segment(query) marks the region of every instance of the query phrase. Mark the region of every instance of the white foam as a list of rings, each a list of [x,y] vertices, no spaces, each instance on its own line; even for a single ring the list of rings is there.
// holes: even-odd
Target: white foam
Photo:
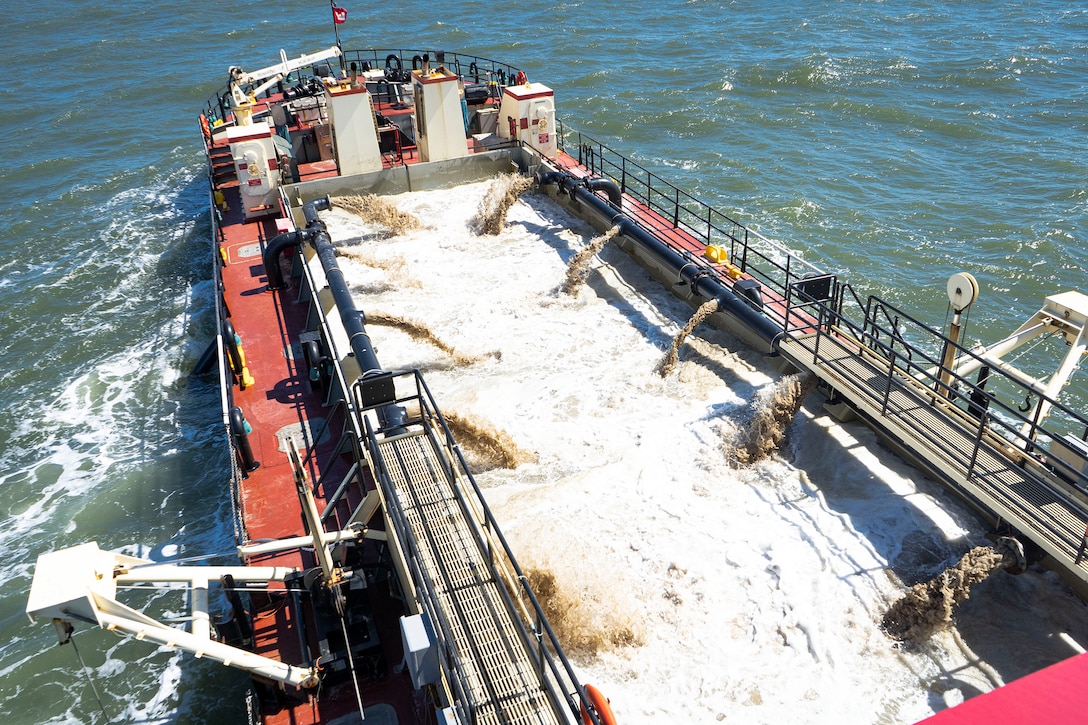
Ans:
[[[731,411],[742,411],[772,376],[748,351],[720,349],[727,336],[697,327],[674,376],[662,381],[652,370],[691,311],[614,248],[606,246],[577,297],[559,294],[567,260],[596,233],[541,197],[528,197],[511,208],[506,229],[496,238],[470,233],[469,218],[488,185],[477,184],[450,191],[419,192],[392,198],[402,210],[417,214],[430,228],[390,239],[340,210],[324,214],[334,240],[350,240],[372,258],[405,260],[407,269],[392,274],[341,258],[360,308],[418,319],[463,354],[501,353],[470,366],[454,367],[445,354],[396,330],[368,324],[380,361],[390,369],[420,366],[442,409],[483,419],[505,431],[539,458],[512,471],[497,470],[478,477],[522,564],[550,567],[566,590],[585,601],[607,604],[616,619],[632,619],[642,631],[643,645],[609,651],[579,663],[582,675],[608,695],[620,722],[705,722],[908,723],[932,713],[936,701],[962,699],[961,688],[987,690],[1001,681],[953,630],[918,652],[898,650],[879,629],[880,617],[903,588],[888,567],[917,538],[950,545],[980,535],[971,519],[917,486],[920,474],[880,449],[867,429],[839,427],[810,406],[791,431],[790,463],[778,456],[746,472],[728,468],[719,443],[737,427]],[[1018,603],[1061,587],[1043,580]]]
[[[181,661],[184,655],[180,651],[173,650],[165,666],[161,667],[157,686],[149,698],[131,698],[126,701],[123,720],[127,722],[156,723],[165,723],[175,721],[177,717],[177,706],[178,686],[182,678]]]
[[[15,440],[39,438],[35,449],[27,452],[24,464],[5,476],[4,483],[25,481],[35,494],[22,497],[20,508],[12,509],[0,534],[0,546],[13,547],[29,532],[39,530],[57,515],[57,503],[74,496],[79,496],[104,483],[113,466],[140,463],[146,455],[145,428],[140,421],[141,411],[136,400],[150,391],[161,391],[176,374],[169,359],[155,353],[157,346],[154,340],[149,340],[137,350],[117,354],[101,361],[70,381],[36,417],[19,421],[15,427]],[[29,566],[29,562],[14,556],[7,565]],[[160,398],[162,392],[151,392],[152,398]]]
[[[0,529],[0,548],[6,553],[0,571],[15,588],[28,588],[35,557],[42,551],[92,538],[124,539],[124,531],[103,531],[102,524],[118,514],[118,508],[105,505],[112,496],[126,500],[116,489],[130,485],[137,474],[150,470],[152,476],[168,468],[181,440],[196,440],[209,433],[180,430],[178,383],[188,356],[188,324],[194,299],[183,278],[162,265],[192,230],[196,218],[179,192],[193,177],[194,169],[171,163],[169,174],[148,173],[148,186],[120,192],[103,205],[88,204],[82,211],[88,224],[99,222],[101,233],[87,245],[87,253],[53,258],[34,272],[56,288],[81,304],[57,309],[78,309],[41,330],[62,330],[63,343],[54,347],[64,359],[32,361],[55,368],[55,389],[29,389],[9,407],[8,444],[3,452],[4,521]],[[81,650],[103,688],[117,690],[105,695],[108,710],[116,716],[119,707],[129,707],[125,721],[169,721],[178,705],[176,678],[170,675],[180,656],[163,657],[144,643],[121,643],[108,650],[104,663],[98,642],[114,643],[111,636],[79,630]],[[89,689],[70,687],[75,659],[68,646],[56,665],[40,650],[52,641],[52,631],[22,626],[27,637],[11,636],[2,646],[5,658],[24,651],[34,653],[28,672],[41,671],[38,683],[58,680],[72,693],[73,705],[54,722],[81,722],[99,709]],[[159,608],[158,597],[135,593],[127,602]],[[192,537],[178,538],[173,547],[191,544]],[[203,293],[206,298],[213,290],[205,283]],[[94,534],[79,530],[89,524]],[[132,539],[148,533],[132,531]]]

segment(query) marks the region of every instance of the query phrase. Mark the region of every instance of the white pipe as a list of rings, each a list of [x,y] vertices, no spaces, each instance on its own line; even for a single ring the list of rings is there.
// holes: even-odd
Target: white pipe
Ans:
[[[318,513],[315,500],[306,481],[306,472],[302,464],[302,459],[293,438],[288,438],[288,456],[292,466],[297,494],[299,498],[305,522],[311,534],[314,553],[322,570],[326,583],[330,584],[340,579],[339,572],[333,562],[327,545],[328,540]]]
[[[238,547],[238,554],[243,557],[313,546],[313,536],[297,536],[273,541],[244,544]],[[334,543],[358,538],[360,532],[352,530],[342,530],[326,533],[322,536],[327,543]]]
[[[984,363],[988,363],[992,366],[999,365],[1011,367],[1006,363],[1000,362],[1000,357],[1022,345],[1046,331],[1048,323],[1044,321],[1034,325],[1025,324],[1021,328],[1005,339],[994,343],[988,346],[978,346],[968,351],[984,360],[965,356],[964,362],[957,366],[955,370],[956,375],[961,378],[965,377],[981,367]]]
[[[1052,406],[1049,400],[1056,400],[1069,378],[1079,365],[1081,357],[1088,346],[1085,332],[1082,328],[1076,340],[1070,347],[1061,365],[1040,395],[1045,396],[1040,398],[1037,411],[1032,420],[1024,424],[1021,429],[1021,435],[1028,437],[1032,432],[1033,424],[1040,424],[1048,416]]]
[[[115,575],[114,580],[119,583],[158,582],[181,582],[190,583],[202,580],[206,581],[229,574],[238,582],[258,582],[281,581],[298,572],[297,568],[280,567],[210,566],[180,566],[168,564],[158,564],[145,566],[134,566]]]
[[[120,616],[100,611],[97,615],[102,626],[109,631],[121,630],[140,640],[149,640],[164,646],[188,651],[198,658],[206,657],[235,668],[244,670],[258,676],[297,687],[313,687],[319,682],[314,669],[294,666],[221,643],[206,637],[202,638],[188,632],[156,623],[152,626],[130,620]]]
[[[1044,394],[1047,387],[1047,381],[1033,377],[1023,372],[1011,364],[988,354],[980,356],[991,368],[999,369],[1025,386],[1039,394]]]
[[[293,71],[308,65],[328,59],[340,56],[341,52],[338,47],[332,46],[325,50],[309,54],[304,54],[292,60],[287,59],[285,51],[281,50],[281,62],[273,65],[250,72],[243,71],[241,75],[242,80],[252,82],[265,79],[277,74],[288,75]]]
[[[205,639],[210,639],[211,630],[208,603],[208,578],[198,579],[194,577],[191,590],[191,623],[190,628],[193,635]]]

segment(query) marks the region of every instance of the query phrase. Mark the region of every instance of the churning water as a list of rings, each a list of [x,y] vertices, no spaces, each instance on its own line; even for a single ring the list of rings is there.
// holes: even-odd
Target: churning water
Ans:
[[[386,366],[423,366],[445,409],[478,416],[536,459],[485,473],[491,497],[524,557],[580,603],[610,644],[580,663],[584,675],[611,695],[622,721],[905,723],[1070,654],[1064,634],[1088,642],[1085,608],[1045,572],[989,577],[957,609],[956,625],[917,649],[897,649],[877,627],[886,605],[981,542],[978,524],[943,492],[880,448],[866,430],[836,425],[804,406],[781,455],[738,473],[719,449],[773,375],[758,358],[704,325],[687,339],[674,374],[663,379],[652,370],[692,312],[666,296],[607,245],[577,298],[554,296],[570,257],[590,240],[589,231],[529,197],[510,208],[506,231],[534,225],[545,245],[441,234],[434,226],[450,202],[426,197],[406,203],[431,230],[412,233],[449,247],[447,287],[433,280],[435,256],[379,238],[361,245],[395,272],[358,265],[357,291],[366,305],[424,324],[457,351],[480,358],[466,368],[396,328],[375,327]],[[974,273],[983,290],[966,335],[990,341],[1018,324],[1049,293],[1085,285],[1088,12],[1055,0],[1027,3],[667,2],[574,2],[500,8],[476,1],[401,4],[394,13],[349,6],[343,45],[463,50],[521,65],[532,79],[553,86],[563,119],[825,267],[939,325],[945,313],[944,280],[955,270]],[[5,3],[5,79],[0,91],[3,250],[0,260],[0,503],[3,582],[0,586],[0,715],[8,723],[103,721],[70,647],[56,648],[49,626],[30,627],[22,614],[35,556],[44,550],[88,541],[162,557],[224,551],[233,543],[215,383],[188,375],[212,333],[207,205],[196,113],[236,64],[249,69],[332,44],[327,5],[318,2],[137,4]],[[245,677],[94,631],[77,638],[113,722],[222,722],[240,719]],[[455,329],[425,299],[433,287],[456,300],[503,288],[509,294],[461,311]],[[178,596],[138,594],[152,611],[179,611]],[[1081,407],[1088,397],[1079,377],[1069,391]],[[572,345],[572,333],[591,327],[593,339]]]

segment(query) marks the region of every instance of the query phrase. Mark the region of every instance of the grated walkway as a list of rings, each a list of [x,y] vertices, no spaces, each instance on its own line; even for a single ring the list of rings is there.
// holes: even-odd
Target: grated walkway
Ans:
[[[398,503],[405,514],[418,552],[417,563],[438,594],[440,613],[453,637],[452,649],[468,684],[474,723],[517,724],[566,722],[558,718],[542,685],[542,676],[518,633],[501,591],[478,541],[478,518],[455,489],[453,469],[444,451],[425,430],[418,430],[377,441],[377,448],[395,488]]]

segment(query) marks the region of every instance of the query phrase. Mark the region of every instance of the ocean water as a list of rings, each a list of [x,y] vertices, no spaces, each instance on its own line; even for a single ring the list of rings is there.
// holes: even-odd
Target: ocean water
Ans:
[[[945,279],[961,269],[977,276],[983,295],[973,310],[967,336],[988,340],[1014,327],[1054,291],[1086,288],[1088,77],[1088,12],[1054,0],[1020,3],[692,2],[573,2],[502,7],[480,2],[406,3],[395,8],[352,7],[340,31],[344,47],[419,47],[464,51],[521,65],[532,79],[553,86],[563,119],[848,280],[865,293],[880,294],[937,326],[946,318]],[[211,335],[207,200],[196,117],[202,102],[225,83],[227,66],[255,67],[333,44],[329,7],[320,2],[124,4],[71,1],[49,5],[14,0],[5,5],[4,81],[0,83],[1,223],[0,288],[0,517],[0,715],[8,722],[106,722],[72,647],[57,647],[49,625],[30,627],[23,613],[35,556],[46,550],[96,539],[103,547],[192,555],[226,550],[231,545],[226,458],[219,436],[215,385],[188,375]],[[76,637],[110,722],[222,722],[240,719],[245,678],[96,631]],[[823,492],[812,482],[828,472],[796,451],[752,474],[768,487],[827,504],[810,513],[796,506],[797,556],[828,526],[801,523],[817,516],[854,520],[877,565],[902,546],[935,571],[952,550],[909,547],[875,538],[876,521],[849,491]],[[1036,664],[1070,653],[1058,634],[1086,626],[1084,608],[1044,575],[993,596],[1006,607],[1038,601],[1019,618],[1039,623]],[[704,711],[632,706],[633,694],[668,675],[649,667],[636,688],[637,668],[619,655],[586,668],[627,700],[619,707],[633,721],[668,721],[671,711],[703,719]],[[678,700],[709,700],[728,721],[763,722],[758,701],[770,701],[768,683],[677,693]],[[879,455],[879,446],[859,432],[817,433],[823,422],[804,417],[796,438],[812,450],[837,435],[856,435],[861,443],[826,447]],[[974,530],[963,512],[933,488],[924,508],[953,512],[933,530]],[[980,615],[970,637],[971,651],[1000,649],[1005,634]],[[852,470],[886,466],[915,486],[918,476],[885,457]],[[181,607],[173,595],[149,595],[147,605],[167,614]],[[918,710],[874,712],[871,722],[909,722]],[[1021,673],[999,662],[979,691]],[[819,723],[834,714],[801,705],[794,719]],[[1088,403],[1088,387],[1079,376],[1067,392],[1076,405]],[[723,611],[720,617],[743,630],[759,617]],[[752,379],[736,390],[752,392],[769,373],[752,361]],[[798,691],[801,701],[824,688],[845,686],[832,678]],[[682,600],[692,581],[677,573],[674,594]],[[943,699],[922,697],[935,710]]]

